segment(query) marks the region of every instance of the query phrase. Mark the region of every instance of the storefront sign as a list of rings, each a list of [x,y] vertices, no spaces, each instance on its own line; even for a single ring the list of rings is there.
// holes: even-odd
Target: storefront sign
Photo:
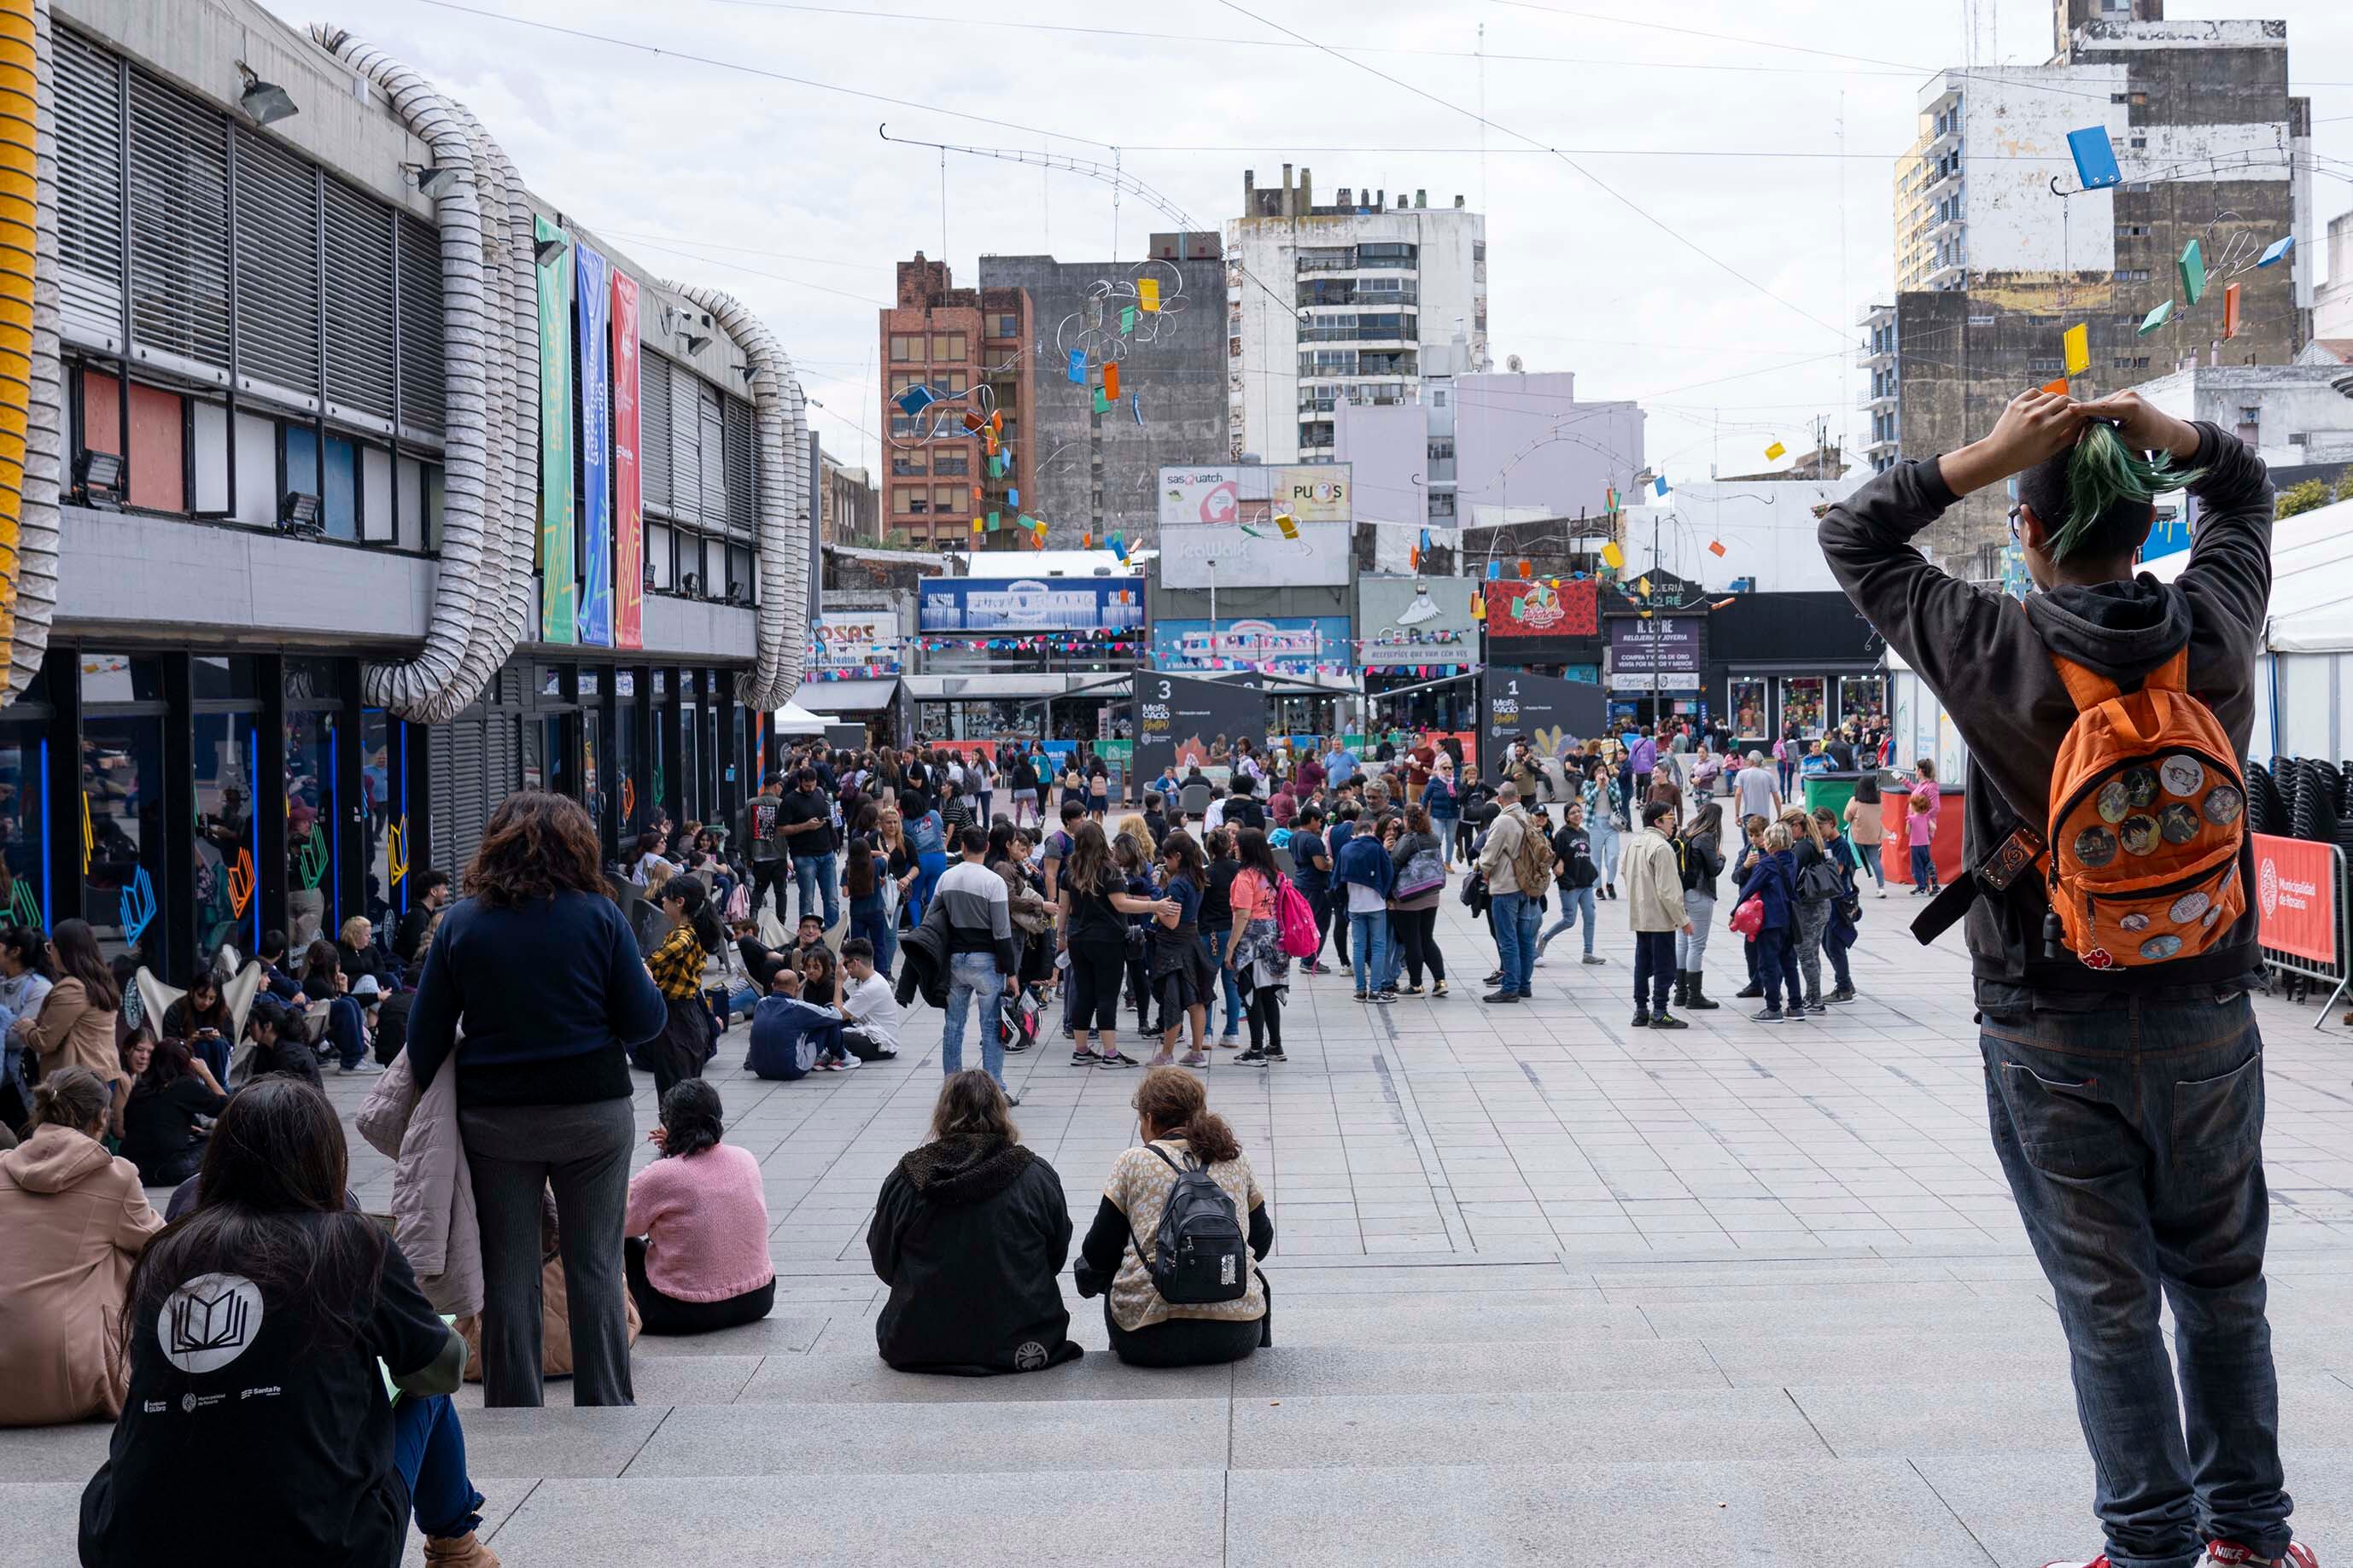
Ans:
[[[1158,519],[1163,528],[1192,526],[1271,525],[1274,514],[1288,514],[1298,523],[1351,521],[1353,515],[1350,464],[1269,467],[1253,466],[1164,467],[1159,471]]]
[[[609,487],[611,467],[607,416],[610,289],[611,264],[585,243],[576,244],[577,289],[575,293],[580,366],[581,437],[579,515],[579,548],[586,554],[578,624],[580,642],[590,646],[612,647],[612,519]]]
[[[644,548],[641,483],[638,458],[641,427],[639,392],[638,286],[634,279],[616,268],[612,276],[611,331],[613,378],[615,564],[615,644],[621,648],[642,647],[642,621]]]
[[[2254,848],[2256,900],[2261,945],[2325,964],[2333,964],[2337,958],[2336,884],[2331,847],[2318,843],[2257,834],[2251,836]]]
[[[1610,622],[1609,685],[1614,691],[1697,691],[1702,686],[1704,668],[1705,622],[1704,616],[1656,615],[1650,617],[1613,617]]]
[[[856,668],[871,670],[877,675],[898,673],[901,668],[900,636],[896,616],[888,609],[872,610],[828,611],[819,614],[812,628],[812,666],[821,668]]]
[[[1153,626],[1154,664],[1163,670],[1192,670],[1242,667],[1254,668],[1265,667],[1294,674],[1312,674],[1319,664],[1344,665],[1348,659],[1349,623],[1345,617],[1301,617],[1219,619],[1213,637],[1209,621],[1196,619],[1159,620]]]
[[[534,216],[535,235],[540,242],[557,242],[548,259],[536,268],[540,346],[542,469],[540,506],[541,641],[571,645],[576,639],[577,602],[573,477],[570,301],[574,254],[564,232],[543,216]]]
[[[1145,779],[1198,762],[1207,766],[1212,742],[1221,737],[1229,748],[1234,742],[1247,737],[1256,746],[1263,742],[1265,698],[1253,687],[1141,672],[1135,679],[1134,768]]]
[[[1240,468],[1229,467],[1196,468],[1160,468],[1159,521],[1164,527],[1172,526],[1233,523],[1239,521]]]
[[[1480,585],[1472,579],[1458,577],[1425,578],[1366,577],[1359,580],[1359,631],[1356,663],[1367,668],[1399,665],[1466,664],[1476,662],[1479,649],[1478,624],[1470,608]]]
[[[1485,581],[1486,635],[1490,639],[1536,637],[1598,637],[1598,583],[1593,580],[1515,580],[1507,578]]]
[[[1275,585],[1341,587],[1355,579],[1356,570],[1348,522],[1300,522],[1294,524],[1295,539],[1287,539],[1271,524],[1163,526],[1159,535],[1161,582],[1171,589],[1262,588]]]
[[[1512,740],[1525,733],[1538,755],[1557,756],[1577,742],[1601,734],[1605,724],[1605,692],[1598,683],[1560,680],[1516,668],[1490,668],[1482,683],[1482,754],[1500,763]]]
[[[1352,468],[1347,463],[1280,468],[1274,470],[1271,497],[1276,513],[1288,513],[1299,522],[1343,522],[1352,521]]]
[[[1082,580],[934,579],[918,584],[920,629],[925,633],[969,631],[1014,632],[1111,630],[1142,627],[1145,619],[1144,582],[1141,576]]]

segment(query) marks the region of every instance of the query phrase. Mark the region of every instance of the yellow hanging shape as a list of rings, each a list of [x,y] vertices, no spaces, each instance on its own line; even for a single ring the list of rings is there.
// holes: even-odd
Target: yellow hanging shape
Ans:
[[[1777,439],[1765,449],[1765,458],[1769,461],[1779,460],[1786,453],[1786,447]]]
[[[1646,575],[1637,579],[1635,585],[1636,590],[1640,595],[1646,597],[1650,596],[1651,590],[1649,579]]]
[[[1291,513],[1277,514],[1274,520],[1283,538],[1287,540],[1297,540],[1299,535],[1295,519]]]
[[[1613,541],[1605,542],[1600,552],[1602,560],[1607,566],[1613,570],[1622,569],[1625,563],[1623,553],[1619,545]]]
[[[1137,297],[1138,306],[1143,311],[1156,313],[1160,310],[1159,283],[1156,279],[1144,278],[1137,281]]]
[[[1486,617],[1485,603],[1483,590],[1475,584],[1472,590],[1470,614],[1473,620],[1482,622]]]
[[[975,516],[972,520],[971,525],[973,533],[976,535],[982,533],[985,530],[985,521],[980,516]]]

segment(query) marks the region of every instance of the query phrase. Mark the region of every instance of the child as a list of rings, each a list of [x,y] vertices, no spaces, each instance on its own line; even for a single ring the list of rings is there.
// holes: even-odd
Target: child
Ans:
[[[1731,871],[1734,886],[1739,889],[1764,852],[1764,837],[1768,822],[1763,815],[1752,814],[1741,820],[1746,842],[1735,860]],[[1735,994],[1736,999],[1758,999],[1765,994],[1758,962],[1759,943],[1753,936],[1743,943],[1749,980],[1747,985]],[[1732,901],[1736,913],[1744,896],[1736,892]]]
[[[1800,1021],[1808,1018],[1796,952],[1792,941],[1796,914],[1795,867],[1789,828],[1777,822],[1764,828],[1761,850],[1741,883],[1736,909],[1753,895],[1762,900],[1764,921],[1755,941],[1757,970],[1767,1005],[1752,1016],[1762,1022]],[[1781,1003],[1785,981],[1792,1005],[1785,1015]]]
[[[1909,835],[1910,870],[1914,884],[1913,896],[1930,896],[1938,890],[1933,847],[1936,826],[1936,792],[1932,780],[1922,788],[1915,789],[1910,797]]]

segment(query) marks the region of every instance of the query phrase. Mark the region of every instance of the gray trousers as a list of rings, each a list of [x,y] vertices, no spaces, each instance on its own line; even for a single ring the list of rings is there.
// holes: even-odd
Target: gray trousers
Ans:
[[[1716,899],[1711,895],[1686,889],[1684,896],[1685,911],[1692,923],[1691,932],[1676,932],[1676,953],[1678,969],[1684,973],[1694,973],[1704,970],[1704,957],[1711,934]]]
[[[567,1299],[576,1406],[633,1405],[626,1323],[623,1227],[635,1125],[630,1100],[615,1099],[581,1104],[477,1108],[460,1110],[459,1123],[473,1184],[481,1239],[485,1292],[481,1338],[485,1406],[540,1406],[543,1402],[542,1210],[543,1191],[553,1187]]]
[[[1805,983],[1807,1002],[1820,1002],[1823,995],[1820,973],[1822,939],[1831,916],[1832,903],[1827,900],[1801,900],[1797,902],[1796,934],[1794,940],[1798,963]]]

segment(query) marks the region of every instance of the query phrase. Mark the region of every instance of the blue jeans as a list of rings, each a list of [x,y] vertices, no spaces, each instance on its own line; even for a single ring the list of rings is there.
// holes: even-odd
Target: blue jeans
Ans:
[[[1761,929],[1751,947],[1755,959],[1755,976],[1763,988],[1768,1008],[1781,1008],[1785,981],[1791,1007],[1803,1008],[1804,993],[1794,939],[1797,931],[1793,923]]]
[[[976,1001],[978,1005],[982,1066],[1003,1087],[1003,1047],[998,1029],[1000,1001],[1005,983],[993,955],[987,953],[957,953],[951,957],[950,978],[942,1041],[943,1076],[952,1076],[963,1069],[963,1043],[968,1008]]]
[[[891,973],[891,960],[895,952],[895,933],[890,927],[882,899],[878,895],[872,899],[853,900],[849,919],[849,936],[867,940],[873,947],[875,970],[887,977]]]
[[[1199,934],[1201,942],[1212,966],[1219,975],[1224,1006],[1222,1036],[1229,1039],[1238,1037],[1242,1009],[1237,975],[1225,966],[1225,953],[1232,933],[1229,926],[1214,930],[1203,929]]]
[[[1875,843],[1867,844],[1856,843],[1854,847],[1862,869],[1867,871],[1882,889],[1885,884],[1885,874],[1881,861],[1882,845]]]
[[[340,1067],[347,1070],[356,1067],[366,1054],[362,1013],[357,1003],[347,995],[330,999],[325,1041],[335,1050]]]
[[[1388,970],[1388,925],[1386,909],[1368,911],[1350,911],[1348,919],[1355,984],[1358,993],[1378,990]]]
[[[943,850],[919,853],[916,858],[917,876],[906,897],[911,930],[920,926],[935,885],[947,868],[947,856]]]
[[[824,928],[829,931],[840,919],[837,883],[837,856],[828,852],[824,855],[804,855],[795,858],[794,870],[798,894],[797,912],[805,918],[818,901],[818,894],[821,889]]]
[[[474,1489],[468,1474],[462,1433],[457,1412],[448,1395],[419,1396],[404,1394],[394,1409],[395,1434],[394,1469],[406,1489],[417,1525],[429,1538],[460,1537],[480,1525],[479,1509],[484,1499]]]
[[[1597,905],[1593,888],[1572,889],[1556,887],[1562,906],[1559,917],[1551,926],[1544,930],[1537,940],[1536,955],[1541,956],[1545,948],[1554,937],[1577,926],[1581,913],[1584,925],[1583,937],[1585,955],[1591,956],[1595,952]]]
[[[1494,931],[1502,976],[1499,990],[1525,994],[1532,994],[1532,973],[1541,914],[1537,899],[1523,893],[1511,892],[1493,895],[1490,914]]]
[[[1932,846],[1915,843],[1909,847],[1909,862],[1912,879],[1915,888],[1935,891],[1937,885]]]
[[[2292,1539],[2277,1442],[2277,1386],[2265,1309],[2266,1186],[2260,1149],[2264,1116],[2262,1042],[2248,997],[2207,1004],[2127,1005],[2096,1012],[1984,1016],[1980,1034],[1992,1138],[2033,1247],[2051,1284],[2068,1345],[2080,1421],[2095,1466],[2095,1504],[2116,1568],[2189,1568],[2208,1540],[2233,1540],[2266,1560],[2281,1556]],[[2171,1302],[2179,1385],[2159,1330],[2159,1304]]]

